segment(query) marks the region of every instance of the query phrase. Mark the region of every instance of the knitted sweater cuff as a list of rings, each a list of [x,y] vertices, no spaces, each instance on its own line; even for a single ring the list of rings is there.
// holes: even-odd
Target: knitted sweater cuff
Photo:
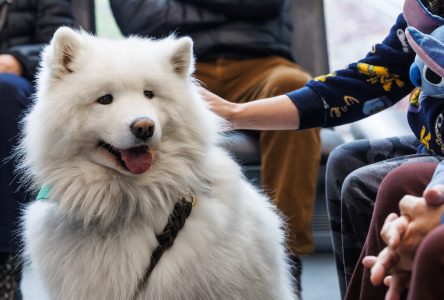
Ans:
[[[318,94],[315,93],[311,88],[307,87],[302,88],[286,94],[298,108],[300,120],[300,124],[299,129],[304,129],[317,127],[321,127],[325,124],[324,110],[324,106],[322,101]]]

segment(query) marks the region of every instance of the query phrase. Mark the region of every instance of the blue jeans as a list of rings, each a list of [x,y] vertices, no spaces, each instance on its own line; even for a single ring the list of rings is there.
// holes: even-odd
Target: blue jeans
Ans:
[[[22,77],[11,74],[0,74],[0,179],[0,252],[5,253],[15,253],[19,243],[17,232],[21,206],[27,201],[25,191],[19,188],[19,179],[15,177],[14,171],[15,163],[14,159],[8,159],[13,152],[13,147],[17,145],[19,134],[19,121],[22,116],[25,109],[31,102],[31,95],[33,91],[32,85],[29,81]]]

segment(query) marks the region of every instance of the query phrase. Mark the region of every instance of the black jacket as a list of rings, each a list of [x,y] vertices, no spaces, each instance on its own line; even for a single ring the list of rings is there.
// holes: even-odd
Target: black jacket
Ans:
[[[72,25],[73,21],[69,0],[12,0],[12,4],[7,4],[8,1],[0,0],[0,3],[5,2],[1,5],[10,5],[8,9],[5,23],[3,27],[0,31],[0,53],[3,54],[7,53],[15,56],[21,62],[24,77],[28,79],[32,80],[36,70],[40,57],[40,53],[44,45],[49,42],[57,28],[63,25]]]
[[[291,58],[291,39],[292,25],[288,0],[146,0],[110,0],[112,11],[121,30],[124,35],[134,34],[151,36],[157,38],[164,37],[172,33],[179,35],[187,35],[194,39],[196,56],[200,60],[211,60],[217,57],[240,58],[248,58],[275,55]]]

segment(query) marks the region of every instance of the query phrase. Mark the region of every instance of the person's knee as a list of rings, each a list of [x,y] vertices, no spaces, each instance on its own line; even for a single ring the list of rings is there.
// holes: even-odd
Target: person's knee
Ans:
[[[369,184],[370,176],[368,176],[374,172],[374,169],[366,167],[362,167],[350,172],[345,178],[341,190],[342,209],[345,209],[348,213],[350,218],[354,219],[364,217],[371,217],[376,193],[376,189],[373,184]]]
[[[380,188],[378,192],[380,194],[384,194],[388,193],[393,194],[399,194],[395,190],[403,189],[405,187],[405,183],[411,181],[412,177],[416,178],[416,174],[414,175],[406,171],[412,167],[407,164],[400,166],[396,168],[385,176],[385,177],[381,183]]]
[[[343,144],[334,148],[330,153],[328,157],[327,164],[327,174],[334,172],[343,168],[344,162],[347,158],[349,155],[349,148],[348,144]]]
[[[368,140],[358,140],[339,145],[334,148],[329,155],[327,163],[327,174],[331,174],[334,176],[339,173],[344,178],[353,171],[361,167],[365,166],[369,164],[367,157],[367,154],[370,150],[370,146]]]
[[[362,194],[362,186],[364,185],[365,177],[360,176],[358,171],[356,170],[352,172],[344,179],[341,191],[343,206],[347,210],[351,209],[356,206],[359,199],[360,199],[359,194]]]
[[[378,191],[375,209],[377,217],[377,224],[378,228],[381,228],[387,215],[392,212],[399,213],[398,203],[405,195],[421,196],[424,190],[431,179],[434,171],[436,167],[436,163],[422,162],[424,163],[407,163],[395,168],[385,176],[380,185]]]
[[[27,104],[27,99],[30,95],[31,91],[31,84],[25,79],[19,76],[12,74],[0,74],[0,105],[11,105],[14,101],[18,101],[23,104]]]
[[[346,144],[335,147],[329,154],[326,166],[326,186],[327,202],[335,202],[340,201],[340,192],[344,181],[348,174],[352,171],[344,164],[344,160],[346,160],[348,155],[348,148]]]
[[[17,92],[21,89],[19,84],[21,80],[21,77],[13,74],[2,73],[1,75],[0,73],[0,90],[3,92],[8,92],[12,93]]]
[[[437,164],[435,163],[406,163],[396,168],[388,174],[386,175],[381,184],[380,188],[380,192],[384,193],[388,192],[393,195],[397,195],[402,196],[407,194],[411,194],[417,196],[421,195],[423,190],[429,181],[430,181]],[[418,191],[412,190],[412,184],[414,183],[418,185]]]

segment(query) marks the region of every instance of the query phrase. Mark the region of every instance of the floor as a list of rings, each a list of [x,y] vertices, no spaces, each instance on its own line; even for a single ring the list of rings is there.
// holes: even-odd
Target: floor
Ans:
[[[303,256],[302,290],[302,300],[333,300],[340,299],[340,292],[332,253],[320,253],[304,257]]]

